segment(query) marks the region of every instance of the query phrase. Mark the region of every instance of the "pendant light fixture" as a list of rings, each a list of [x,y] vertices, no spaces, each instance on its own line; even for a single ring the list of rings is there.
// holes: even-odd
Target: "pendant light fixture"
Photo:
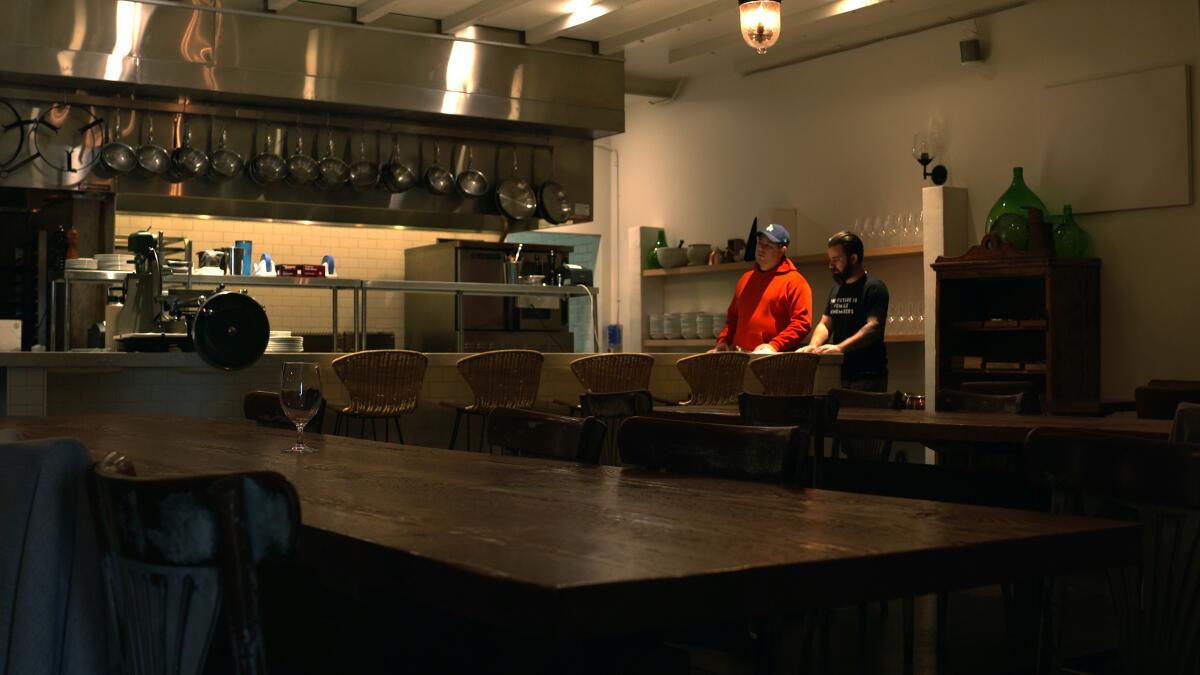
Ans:
[[[775,44],[778,40],[781,29],[781,0],[738,0],[742,37],[750,47],[755,49],[760,54],[765,54],[767,49]]]

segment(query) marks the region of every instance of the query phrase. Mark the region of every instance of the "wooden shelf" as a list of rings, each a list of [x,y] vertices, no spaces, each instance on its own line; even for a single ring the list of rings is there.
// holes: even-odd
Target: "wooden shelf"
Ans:
[[[1044,331],[1048,328],[1048,324],[1046,320],[1023,320],[1017,325],[990,325],[986,322],[952,322],[948,327],[954,330],[966,332],[1007,332],[1030,331]]]
[[[652,339],[648,338],[642,341],[645,348],[656,347],[712,347],[715,343],[715,338],[701,339]],[[916,343],[924,341],[924,335],[914,334],[903,334],[905,335],[885,336],[885,343]]]
[[[749,269],[752,263],[746,262],[734,262],[714,265],[691,265],[672,268],[658,269],[646,269],[642,271],[642,277],[664,277],[701,274],[716,274],[732,272],[744,272]],[[876,248],[869,252],[869,259],[893,258],[913,256],[920,257],[924,249],[919,245]],[[813,264],[824,264],[828,261],[825,253],[799,256],[792,256],[791,259],[795,265]]]
[[[951,371],[958,374],[973,374],[992,375],[1015,376],[1022,376],[1026,377],[1033,376],[1046,376],[1046,370],[1038,371],[1019,370],[1007,369],[996,370],[980,369],[970,369],[956,368]]]

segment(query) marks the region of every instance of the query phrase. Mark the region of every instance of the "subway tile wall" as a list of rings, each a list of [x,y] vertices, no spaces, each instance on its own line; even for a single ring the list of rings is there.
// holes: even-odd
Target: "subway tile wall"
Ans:
[[[253,241],[253,256],[256,261],[262,252],[269,252],[274,262],[289,264],[318,264],[326,254],[334,257],[337,274],[342,277],[373,280],[405,278],[404,249],[435,243],[440,238],[497,241],[498,234],[455,231],[438,231],[370,226],[352,227],[186,217],[117,213],[115,226],[117,250],[123,250],[129,233],[147,228],[152,232],[164,231],[165,236],[183,236],[192,240],[194,252],[215,248],[228,248],[237,240]],[[250,293],[265,307],[273,330],[327,334],[331,331],[332,298],[329,290],[253,288]],[[393,332],[397,347],[403,347],[404,327],[403,295],[399,293],[375,293],[368,296],[368,332]],[[353,318],[352,295],[343,291],[338,300],[339,332],[351,331]]]

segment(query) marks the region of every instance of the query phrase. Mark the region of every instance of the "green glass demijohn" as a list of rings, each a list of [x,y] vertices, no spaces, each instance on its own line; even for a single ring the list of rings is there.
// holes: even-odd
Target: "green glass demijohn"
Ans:
[[[1029,229],[1026,209],[1030,207],[1036,208],[1046,213],[1046,208],[1042,201],[1027,187],[1023,179],[1023,167],[1014,167],[1013,172],[1013,180],[1008,189],[1003,193],[989,212],[985,224],[985,231],[994,234],[1006,243],[1020,250],[1027,250],[1029,243]]]
[[[657,248],[666,247],[667,243],[665,237],[665,230],[659,229],[657,241],[647,254],[646,269],[661,269],[661,265],[658,259]]]
[[[1072,208],[1069,204],[1064,206],[1062,220],[1054,227],[1053,234],[1055,254],[1060,257],[1083,257],[1086,253],[1088,246],[1088,237],[1086,233],[1076,222],[1073,217]]]

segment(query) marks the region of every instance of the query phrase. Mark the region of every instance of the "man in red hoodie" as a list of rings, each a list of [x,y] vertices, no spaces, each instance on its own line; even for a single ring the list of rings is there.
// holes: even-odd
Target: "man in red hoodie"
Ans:
[[[744,351],[765,352],[794,351],[802,345],[811,327],[811,288],[786,255],[790,235],[782,225],[770,224],[758,236],[755,248],[755,267],[745,273],[738,282],[733,299],[728,308],[726,323],[712,351],[726,351],[739,348]]]

